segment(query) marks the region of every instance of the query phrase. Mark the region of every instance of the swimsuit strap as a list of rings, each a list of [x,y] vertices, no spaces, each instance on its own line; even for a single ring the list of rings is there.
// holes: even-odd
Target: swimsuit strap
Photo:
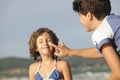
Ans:
[[[57,66],[57,60],[55,58],[54,63],[54,67],[56,70]]]
[[[41,61],[38,66],[38,70],[39,72],[41,65]]]

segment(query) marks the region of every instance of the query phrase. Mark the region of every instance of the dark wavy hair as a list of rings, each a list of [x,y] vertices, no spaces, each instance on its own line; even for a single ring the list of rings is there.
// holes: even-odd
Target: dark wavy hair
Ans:
[[[58,44],[58,42],[59,40],[56,35],[53,31],[47,28],[40,28],[38,29],[32,33],[32,34],[29,41],[29,49],[30,55],[33,59],[34,57],[34,60],[39,60],[41,56],[40,56],[39,52],[36,51],[37,45],[36,43],[38,42],[36,42],[38,37],[45,32],[47,32],[50,36],[51,34],[51,36],[53,40],[53,44],[59,45]],[[53,59],[54,58],[57,56],[53,55]],[[54,52],[56,50],[53,50],[53,54]]]
[[[74,0],[73,3],[73,9],[74,11],[79,13],[85,15],[89,12],[90,12],[99,20],[103,19],[104,17],[110,14],[111,10],[111,5],[110,0]]]

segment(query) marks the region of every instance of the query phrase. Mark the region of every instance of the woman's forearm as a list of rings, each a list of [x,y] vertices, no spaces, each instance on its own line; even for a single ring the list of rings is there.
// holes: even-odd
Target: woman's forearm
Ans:
[[[76,56],[86,58],[90,58],[94,59],[98,58],[102,58],[96,49],[97,48],[88,48],[84,49],[70,49],[69,52],[68,56]]]

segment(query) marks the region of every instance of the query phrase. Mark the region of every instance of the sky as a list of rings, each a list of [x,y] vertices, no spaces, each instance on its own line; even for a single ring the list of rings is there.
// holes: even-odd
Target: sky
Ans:
[[[55,32],[60,41],[64,42],[69,48],[78,49],[89,47],[93,47],[92,41],[91,40],[91,36],[92,32],[86,32],[85,30],[79,21],[79,17],[77,13],[74,12],[72,8],[72,4],[73,0],[0,0],[0,58],[11,57],[15,57],[30,58],[29,53],[29,44],[28,44],[30,36],[31,36],[32,32],[41,27],[45,27],[49,28],[54,32]],[[118,15],[120,15],[120,4],[119,6],[120,0],[111,0],[112,9],[112,13],[114,13]]]

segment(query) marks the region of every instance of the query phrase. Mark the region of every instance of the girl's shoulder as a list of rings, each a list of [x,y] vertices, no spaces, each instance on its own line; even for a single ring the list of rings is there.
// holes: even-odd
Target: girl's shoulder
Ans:
[[[29,65],[32,67],[35,67],[33,66],[39,65],[40,62],[35,62]]]
[[[69,63],[67,61],[61,60],[57,60],[57,66],[60,66],[62,68],[69,66]]]
[[[38,68],[40,62],[35,62],[31,64],[30,63],[29,69],[34,69],[34,70]]]
[[[35,75],[38,70],[39,64],[39,62],[35,62],[31,64],[30,63],[29,70],[30,74],[31,74]]]

